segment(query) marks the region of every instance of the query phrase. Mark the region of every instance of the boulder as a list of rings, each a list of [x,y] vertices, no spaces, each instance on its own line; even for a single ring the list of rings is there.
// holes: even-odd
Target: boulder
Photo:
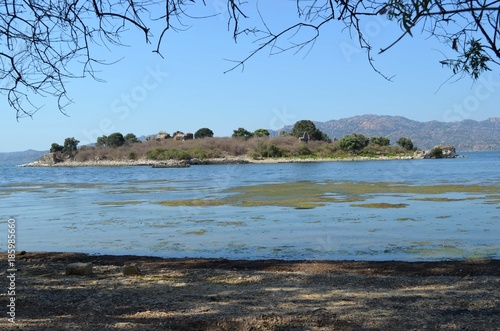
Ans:
[[[308,143],[310,139],[310,137],[308,133],[306,132],[304,132],[302,136],[303,137],[299,137],[298,140],[302,142]]]
[[[137,265],[133,264],[129,265],[125,265],[122,270],[124,276],[134,276],[139,275],[141,274],[140,270]]]
[[[93,272],[92,267],[93,269],[92,263],[71,263],[66,266],[66,275],[77,275],[88,276],[93,274]]]
[[[440,146],[435,146],[441,148],[443,152],[443,158],[454,158],[457,156],[455,147],[452,145],[438,145]]]
[[[434,149],[439,148],[442,150],[442,154],[441,158],[456,158],[457,156],[455,147],[452,145],[438,145],[434,147]],[[427,159],[433,157],[432,154],[432,150],[428,150],[428,151],[423,152],[423,158]]]
[[[158,141],[165,140],[171,138],[171,135],[169,133],[162,131],[161,131],[156,135],[155,139]]]
[[[42,156],[39,161],[40,163],[48,165],[53,165],[57,163],[63,162],[63,160],[58,157],[56,153],[47,153]]]
[[[173,138],[174,139],[179,141],[183,140],[185,135],[184,132],[180,131],[177,131],[172,134]]]

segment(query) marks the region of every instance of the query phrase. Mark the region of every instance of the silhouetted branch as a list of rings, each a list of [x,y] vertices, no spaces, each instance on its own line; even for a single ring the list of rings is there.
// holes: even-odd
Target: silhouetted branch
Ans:
[[[0,0],[0,91],[6,95],[8,103],[16,112],[16,117],[31,116],[40,108],[29,100],[36,96],[55,96],[60,111],[64,113],[66,105],[71,102],[67,97],[66,82],[72,79],[90,76],[98,80],[93,66],[107,63],[94,57],[93,48],[113,45],[123,46],[122,39],[129,27],[139,30],[144,36],[146,44],[152,43],[155,34],[151,30],[158,30],[153,51],[161,55],[164,38],[172,30],[178,32],[186,28],[186,22],[213,15],[199,17],[188,14],[194,6],[209,7],[204,0]],[[381,54],[415,33],[426,34],[436,38],[445,45],[445,49],[457,55],[440,61],[444,65],[449,66],[456,75],[465,73],[476,79],[484,70],[491,70],[489,63],[500,63],[500,0],[295,0],[296,17],[288,17],[290,24],[279,29],[271,26],[263,17],[257,0],[218,0],[226,4],[227,24],[235,41],[244,36],[254,36],[257,46],[244,58],[236,61],[226,72],[241,67],[258,53],[266,49],[273,55],[289,51],[298,52],[307,47],[312,47],[326,24],[340,24],[339,29],[346,29],[366,53],[368,61],[374,70],[390,80],[376,68],[372,55],[373,41],[363,33],[364,24],[380,15],[400,25],[401,34],[379,50]],[[256,5],[260,21],[250,15]],[[303,38],[303,32],[312,33]],[[283,15],[279,12],[272,15]]]

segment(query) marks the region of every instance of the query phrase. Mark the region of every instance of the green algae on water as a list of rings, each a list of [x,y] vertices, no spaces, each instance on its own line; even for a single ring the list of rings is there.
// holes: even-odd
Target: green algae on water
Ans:
[[[188,235],[202,235],[206,233],[207,231],[206,229],[202,229],[197,231],[192,231],[186,232],[183,234]]]
[[[139,201],[134,200],[130,201],[112,201],[94,202],[97,204],[107,206],[105,205],[114,206],[118,206],[131,205],[135,205],[140,204],[145,202],[143,201]]]
[[[363,204],[351,204],[350,206],[354,207],[373,208],[404,208],[408,206],[408,204],[402,203],[397,204],[385,203],[365,203]]]
[[[404,198],[400,195],[421,195],[459,193],[476,194],[484,194],[490,197],[498,197],[499,186],[453,184],[446,184],[419,186],[411,185],[398,182],[337,182],[329,181],[325,182],[299,181],[297,182],[265,184],[230,188],[223,191],[224,196],[207,199],[191,199],[171,200],[156,202],[164,206],[210,207],[223,205],[245,207],[280,206],[301,209],[310,209],[334,203],[345,203],[362,202],[374,195],[395,195]],[[408,200],[414,200],[436,202],[448,202],[475,199],[479,197],[455,199],[443,197],[409,197]],[[404,203],[394,204],[378,203],[374,204],[351,204],[355,206],[371,208],[403,208],[409,205]]]

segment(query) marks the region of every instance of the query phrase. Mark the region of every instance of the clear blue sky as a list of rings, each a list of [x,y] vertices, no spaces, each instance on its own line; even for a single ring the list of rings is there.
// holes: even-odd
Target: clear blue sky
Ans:
[[[131,47],[98,50],[97,56],[110,62],[123,58],[120,62],[110,66],[97,66],[98,76],[107,82],[98,82],[90,77],[67,82],[67,90],[74,103],[67,107],[67,116],[62,115],[48,97],[45,105],[32,119],[26,118],[16,121],[14,110],[8,107],[2,94],[0,117],[0,152],[20,151],[28,149],[47,150],[54,141],[61,145],[66,137],[74,137],[84,144],[94,142],[98,136],[115,132],[134,133],[138,136],[156,133],[160,130],[170,132],[176,131],[193,132],[202,127],[213,129],[216,136],[229,136],[240,126],[252,131],[259,128],[278,129],[302,119],[325,121],[366,114],[397,115],[420,121],[455,121],[467,119],[480,120],[500,116],[500,78],[497,67],[476,83],[467,78],[446,82],[452,72],[438,64],[443,57],[437,49],[443,50],[443,46],[430,39],[426,40],[422,37],[408,38],[383,55],[374,54],[376,66],[385,74],[394,77],[392,82],[387,81],[371,69],[366,59],[366,53],[360,49],[340,23],[336,22],[327,26],[309,52],[287,53],[269,56],[269,50],[265,50],[250,60],[243,71],[239,69],[223,74],[233,64],[224,59],[243,59],[255,46],[252,36],[240,38],[236,45],[227,29],[227,15],[222,8],[223,14],[216,17],[187,22],[193,24],[188,30],[178,33],[171,31],[166,37],[162,46],[163,58],[151,52],[156,45],[145,44],[143,35],[130,29],[122,40]],[[295,1],[273,1],[268,10],[263,11],[271,27],[285,27],[295,15]],[[386,46],[395,35],[396,29],[379,17],[366,22],[365,33],[377,48]],[[206,15],[215,13],[220,9],[209,4],[204,10]],[[289,13],[275,14],[284,3]]]

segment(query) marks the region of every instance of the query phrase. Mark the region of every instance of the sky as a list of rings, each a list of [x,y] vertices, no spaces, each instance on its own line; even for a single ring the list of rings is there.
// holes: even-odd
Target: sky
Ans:
[[[171,133],[175,131],[192,132],[204,127],[210,128],[216,136],[230,136],[235,129],[242,127],[250,131],[262,128],[276,130],[301,120],[325,121],[366,114],[402,116],[417,121],[439,121],[482,120],[500,116],[500,77],[497,66],[474,83],[470,78],[450,79],[451,71],[438,64],[447,48],[433,40],[416,35],[412,38],[407,38],[382,55],[374,54],[375,65],[384,75],[394,77],[389,82],[370,67],[365,54],[338,21],[324,27],[313,46],[296,54],[289,52],[272,55],[267,48],[249,60],[244,67],[225,73],[234,63],[229,60],[242,60],[256,47],[255,36],[241,36],[236,44],[232,38],[232,31],[228,31],[226,9],[217,0],[202,9],[200,15],[222,14],[207,18],[186,22],[185,31],[169,31],[161,47],[163,58],[152,51],[157,45],[145,43],[144,36],[131,28],[124,33],[123,42],[131,46],[123,47],[95,48],[96,56],[114,64],[95,67],[101,82],[89,77],[68,81],[66,87],[73,102],[66,109],[66,115],[60,112],[50,97],[44,98],[44,106],[31,118],[16,119],[15,111],[6,104],[6,95],[0,95],[0,152],[22,151],[27,149],[48,150],[53,142],[63,144],[66,137],[75,137],[82,145],[95,142],[97,137],[115,132],[149,135],[162,131]],[[277,0],[260,9],[270,29],[283,28],[296,20],[295,1]],[[363,27],[365,34],[377,49],[388,45],[397,35],[397,29],[382,17],[368,19]],[[249,20],[259,21],[254,11]],[[308,34],[302,30],[296,37],[300,38]]]

